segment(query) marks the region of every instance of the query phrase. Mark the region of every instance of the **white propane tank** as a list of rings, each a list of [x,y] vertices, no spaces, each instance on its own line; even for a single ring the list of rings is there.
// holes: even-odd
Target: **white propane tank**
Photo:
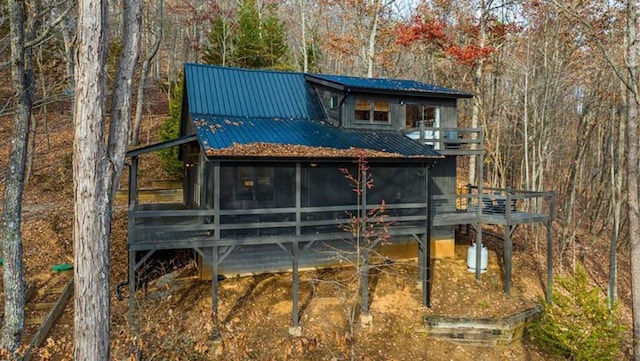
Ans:
[[[469,272],[476,272],[476,244],[474,243],[468,248],[467,257],[467,264]],[[488,263],[488,251],[486,247],[482,246],[481,255],[481,273],[486,272]]]

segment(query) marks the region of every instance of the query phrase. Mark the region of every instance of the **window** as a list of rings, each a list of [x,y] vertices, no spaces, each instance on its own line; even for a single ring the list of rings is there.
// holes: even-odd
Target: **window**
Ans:
[[[341,104],[339,104],[339,99],[337,95],[332,95],[329,99],[329,105],[332,109],[337,107]]]
[[[356,99],[355,108],[355,121],[371,121],[371,100],[367,99]]]
[[[273,200],[273,167],[253,167],[241,166],[237,168],[236,188],[236,200],[246,200],[269,201]]]
[[[406,129],[419,128],[421,123],[428,128],[435,127],[435,128],[439,127],[439,108],[435,106],[428,106],[417,104],[406,104]]]
[[[390,105],[389,101],[367,99],[361,98],[355,98],[355,121],[364,122],[376,122],[388,123],[390,120]]]

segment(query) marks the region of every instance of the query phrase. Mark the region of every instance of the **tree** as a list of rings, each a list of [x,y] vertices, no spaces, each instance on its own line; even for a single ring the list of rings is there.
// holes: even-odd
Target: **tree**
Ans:
[[[283,22],[277,17],[275,4],[268,4],[258,10],[255,0],[244,0],[238,9],[224,9],[216,7],[211,31],[208,37],[209,43],[203,56],[203,61],[212,64],[226,66],[234,66],[244,68],[262,69],[267,68],[273,69],[288,70],[292,68],[290,62],[289,49],[285,41],[286,33]],[[237,17],[236,21],[231,20]]]
[[[164,120],[158,132],[158,136],[161,141],[167,141],[175,139],[180,136],[180,124],[182,107],[183,93],[183,81],[179,80],[176,85],[169,103],[169,117]],[[183,175],[183,164],[180,160],[178,147],[169,147],[158,151],[161,163],[161,168],[165,170],[169,175],[175,178],[181,178]]]
[[[2,334],[2,348],[9,352],[10,359],[18,359],[16,351],[20,345],[24,327],[25,281],[23,262],[21,223],[21,212],[28,138],[32,104],[32,93],[33,85],[29,80],[34,78],[28,77],[25,62],[26,51],[24,26],[25,18],[24,1],[9,0],[11,47],[12,79],[15,92],[15,109],[9,166],[4,193],[2,233],[2,248],[4,260],[3,274],[5,307]]]
[[[163,30],[163,26],[162,22],[163,16],[163,0],[158,0],[155,21],[155,40],[143,62],[137,91],[136,108],[135,116],[133,122],[129,145],[134,146],[139,144],[140,130],[141,126],[144,101],[144,91],[149,75],[151,63],[158,51],[162,40]]]
[[[231,54],[233,49],[233,30],[235,26],[231,19],[234,12],[230,10],[217,9],[210,32],[208,36],[209,43],[203,55],[203,61],[209,64],[215,64],[223,66],[227,66],[232,56]]]
[[[638,132],[639,128],[638,119],[640,112],[640,94],[638,93],[640,85],[640,69],[638,69],[640,57],[640,10],[636,1],[628,0],[626,5],[627,15],[627,25],[626,29],[627,41],[626,77],[627,117],[627,197],[631,254],[632,300],[633,320],[634,360],[640,360],[640,342],[638,338],[640,334],[640,213],[638,179],[639,143]]]
[[[484,115],[486,83],[485,69],[486,65],[496,58],[507,35],[517,33],[518,29],[514,24],[501,21],[489,10],[494,8],[494,0],[480,0],[469,9],[459,9],[452,12],[455,18],[440,19],[438,15],[448,11],[435,7],[431,8],[424,3],[420,10],[421,14],[417,15],[409,25],[401,24],[398,28],[398,43],[408,46],[415,42],[424,43],[431,46],[432,51],[448,57],[469,71],[471,78],[472,91],[474,95],[472,108],[471,127],[475,128],[484,125],[487,138],[490,138],[491,129],[486,126],[486,120]],[[469,173],[468,182],[472,184],[481,183],[483,179],[476,179],[476,157],[470,157],[468,169]]]
[[[13,131],[11,139],[11,150],[4,192],[2,236],[2,251],[4,259],[3,281],[5,290],[4,295],[4,321],[2,332],[1,346],[12,359],[17,357],[16,351],[20,345],[24,328],[25,282],[23,259],[21,223],[22,199],[27,176],[27,163],[29,156],[29,133],[36,119],[32,116],[34,99],[35,83],[34,48],[42,43],[69,12],[76,3],[70,2],[57,18],[53,18],[44,26],[45,20],[35,16],[27,17],[27,4],[22,1],[8,1],[9,17],[9,29],[11,48],[10,64],[15,96],[11,99],[13,103]],[[29,8],[38,15],[42,9],[40,0],[35,0]]]
[[[109,310],[110,304],[109,289],[109,240],[113,201],[123,166],[130,126],[131,88],[134,67],[138,58],[141,20],[141,4],[139,0],[125,1],[123,16],[123,43],[116,71],[108,139],[105,142],[106,124],[106,75],[103,70],[107,61],[108,44],[107,19],[107,2],[98,0],[80,0],[79,6],[76,65],[74,123],[75,127],[73,164],[75,201],[74,206],[74,276],[76,284],[74,322],[74,358],[78,360],[109,360]]]

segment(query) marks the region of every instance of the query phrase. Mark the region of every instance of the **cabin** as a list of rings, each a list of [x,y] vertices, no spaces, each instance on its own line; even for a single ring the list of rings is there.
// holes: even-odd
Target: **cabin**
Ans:
[[[511,236],[518,224],[540,222],[549,226],[553,216],[553,194],[497,189],[470,186],[462,193],[457,188],[457,162],[459,157],[482,156],[482,129],[458,128],[457,101],[473,97],[469,93],[409,80],[364,78],[333,75],[243,69],[186,63],[185,69],[180,138],[128,151],[130,162],[128,232],[130,293],[135,292],[135,272],[157,250],[190,249],[197,255],[202,277],[212,278],[213,314],[217,315],[217,281],[219,277],[285,271],[292,273],[292,324],[298,328],[298,274],[299,270],[336,265],[341,251],[348,252],[352,248],[351,235],[341,228],[356,214],[365,214],[383,205],[388,245],[414,244],[418,257],[424,304],[430,306],[431,258],[453,256],[456,226],[471,225],[479,230],[477,243],[481,245],[482,223],[505,225],[505,278],[510,280]],[[169,147],[178,147],[184,166],[183,201],[177,204],[141,202],[138,195],[138,162],[140,156]],[[545,210],[526,211],[518,206],[533,199],[551,201]],[[363,183],[349,182],[346,175],[353,175]],[[368,174],[359,178],[364,163]],[[132,314],[136,302],[130,297]],[[363,294],[363,311],[368,306]],[[480,277],[480,267],[476,267],[476,277]]]

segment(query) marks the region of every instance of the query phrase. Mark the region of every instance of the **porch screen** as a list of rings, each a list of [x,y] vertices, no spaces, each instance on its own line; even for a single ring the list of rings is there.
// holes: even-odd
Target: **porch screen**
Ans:
[[[307,164],[302,167],[302,207],[309,209],[303,216],[303,220],[314,221],[328,221],[349,218],[350,214],[355,214],[358,202],[356,193],[353,188],[353,184],[347,179],[340,169],[348,169],[353,176],[357,178],[356,165],[352,163],[326,163],[322,164]],[[386,213],[390,216],[397,216],[421,214],[425,214],[426,192],[425,170],[423,165],[370,163],[370,168],[369,172],[373,180],[373,188],[366,190],[361,201],[365,201],[368,206],[380,205],[383,200],[390,206]],[[304,233],[327,232],[334,232],[338,229],[335,224],[303,228]],[[404,205],[414,203],[413,208],[399,207],[393,205]]]

